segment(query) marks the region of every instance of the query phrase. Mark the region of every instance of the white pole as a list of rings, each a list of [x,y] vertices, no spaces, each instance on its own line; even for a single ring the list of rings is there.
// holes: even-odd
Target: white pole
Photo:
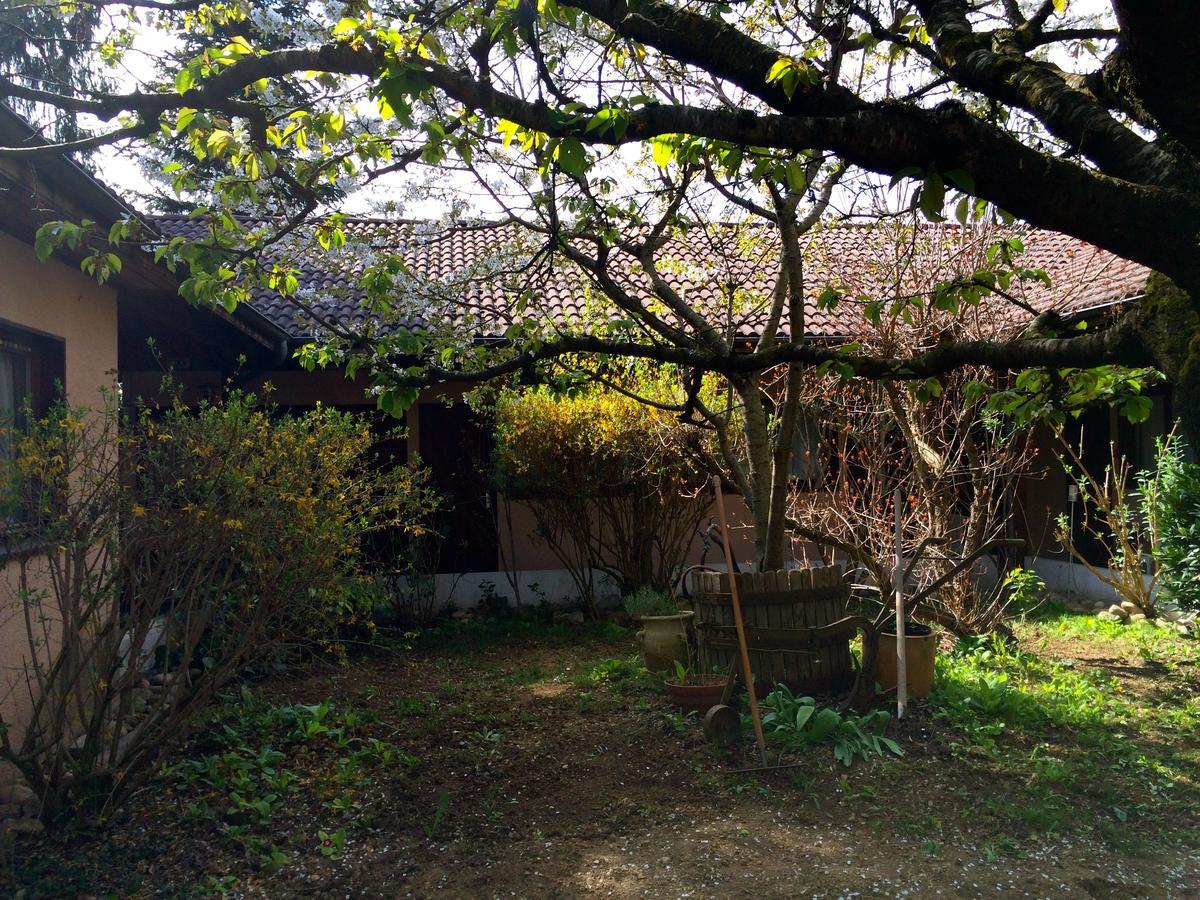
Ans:
[[[902,494],[899,486],[894,494],[895,526],[895,569],[894,582],[897,671],[897,718],[901,719],[905,716],[907,703],[906,643],[904,604],[904,564],[902,552]]]

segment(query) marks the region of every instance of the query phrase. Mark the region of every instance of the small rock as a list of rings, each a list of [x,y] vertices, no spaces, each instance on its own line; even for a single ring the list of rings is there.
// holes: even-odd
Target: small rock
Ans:
[[[42,822],[36,818],[17,818],[0,823],[0,832],[5,832],[11,834],[35,834],[42,833],[44,829]]]
[[[34,802],[38,799],[33,790],[22,780],[15,780],[5,785],[0,785],[0,804],[7,805],[19,805]]]
[[[1110,609],[1105,609],[1097,614],[1097,618],[1104,621],[1123,622],[1124,620],[1123,616],[1116,614]]]
[[[465,610],[455,610],[452,614],[452,619],[462,621],[471,618],[471,614]]]
[[[1138,606],[1131,601],[1125,600],[1119,604],[1120,608],[1130,615],[1140,612]]]
[[[1125,609],[1123,605],[1113,604],[1106,610],[1109,614],[1123,621],[1129,618],[1130,612]]]
[[[1142,613],[1134,613],[1130,615],[1129,620],[1131,623],[1140,622],[1147,622],[1147,616]]]

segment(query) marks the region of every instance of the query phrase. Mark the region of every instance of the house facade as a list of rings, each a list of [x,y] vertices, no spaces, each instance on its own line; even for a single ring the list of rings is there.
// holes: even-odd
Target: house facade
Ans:
[[[570,600],[577,590],[551,549],[535,536],[531,510],[498,494],[490,483],[492,440],[489,424],[462,400],[462,390],[452,385],[424,391],[405,416],[407,440],[395,449],[397,460],[417,453],[450,503],[438,578],[440,600],[471,607],[490,583],[523,603],[542,594],[555,601]],[[453,327],[484,342],[497,338],[514,319],[512,287],[489,275],[500,253],[522,246],[524,238],[514,226],[478,224],[437,228],[425,223],[352,218],[345,221],[349,250],[345,258],[302,259],[297,266],[304,301],[327,321],[353,329],[369,318],[354,280],[353,255],[401,254],[410,272],[416,302],[380,327]],[[1033,283],[1023,299],[1035,312],[1054,311],[1097,328],[1142,293],[1149,271],[1061,233],[1025,231],[1021,265],[1045,270],[1051,284]],[[805,325],[811,339],[831,343],[854,340],[863,323],[863,307],[849,299],[855,292],[886,296],[899,290],[876,263],[890,252],[889,236],[867,228],[843,225],[816,233],[805,251],[811,287]],[[1053,589],[1106,598],[1112,591],[1070,560],[1053,534],[1058,515],[1071,515],[1065,474],[1050,435],[1040,433],[1036,468],[1012,496],[1012,534],[1025,547],[1025,564],[1039,572]],[[778,269],[769,242],[746,242],[731,230],[728,247],[676,246],[665,276],[695,306],[721,301],[713,285],[722,278],[735,278],[751,292],[768,297]],[[376,406],[365,385],[332,370],[305,372],[289,352],[240,383],[257,391],[271,385],[273,401],[286,408],[304,409],[321,402],[372,413]],[[1150,422],[1133,428],[1107,409],[1087,413],[1081,420],[1090,458],[1108,455],[1110,442],[1145,462],[1155,434],[1170,428],[1170,391],[1159,390]],[[566,324],[588,315],[589,289],[582,276],[560,268],[540,273],[531,288],[543,319]],[[291,352],[313,339],[321,327],[284,298],[264,291],[254,297],[252,306],[284,334]],[[734,545],[738,559],[749,562],[754,554],[745,506],[735,497],[733,517],[743,526]],[[198,237],[201,222],[167,216],[157,222],[165,233]],[[819,304],[817,294],[830,281],[843,285],[847,298],[834,310]],[[753,309],[733,323],[740,338],[753,342],[760,324]],[[797,539],[791,548],[798,561],[817,558],[821,549]],[[688,556],[698,563],[705,548],[698,536]],[[1104,564],[1104,546],[1089,548],[1095,564]],[[796,476],[805,479],[803,453],[795,454]],[[616,584],[601,582],[601,591],[615,592]],[[709,257],[720,256],[719,272]],[[1029,319],[1013,318],[1013,327]]]
[[[89,248],[67,249],[42,262],[33,248],[37,231],[45,222],[92,220],[101,238],[113,223],[139,214],[77,164],[58,156],[35,156],[26,160],[0,159],[0,463],[11,462],[14,442],[28,415],[41,416],[58,400],[97,410],[122,401],[121,368],[154,355],[145,341],[151,337],[161,345],[193,345],[206,376],[217,380],[220,367],[232,367],[237,356],[256,353],[263,358],[280,352],[279,342],[271,343],[272,330],[249,308],[237,318],[191,308],[177,296],[177,279],[155,264],[150,254],[137,249],[120,249],[121,269],[105,285],[80,270],[80,261]],[[0,717],[10,728],[9,738],[15,746],[29,721],[36,691],[24,665],[31,647],[27,627],[47,628],[48,640],[53,642],[57,623],[26,622],[21,584],[31,591],[50,590],[43,552],[23,533],[21,509],[6,507],[0,520]],[[0,105],[0,145],[36,147],[41,140],[21,118]],[[22,798],[9,795],[15,780],[0,766],[0,818],[19,813]],[[142,226],[153,235],[153,224],[142,219]]]
[[[61,379],[72,402],[89,402],[101,385],[119,385],[125,403],[154,396],[167,370],[191,399],[215,396],[233,385],[262,393],[283,409],[307,409],[319,403],[374,414],[376,405],[365,384],[334,370],[305,372],[293,356],[319,330],[283,298],[263,292],[233,313],[194,308],[178,299],[176,278],[152,264],[147,254],[132,254],[115,281],[102,288],[80,273],[69,254],[39,265],[30,246],[36,226],[47,219],[88,217],[102,224],[137,213],[67,160],[48,158],[33,168],[6,163],[4,254],[14,260],[0,312],[12,351],[49,360],[37,366],[38,397],[50,396],[46,387]],[[486,476],[491,463],[491,430],[453,385],[424,392],[405,417],[406,439],[391,442],[386,451],[396,463],[418,454],[449,501],[439,573],[439,599],[471,606],[489,583],[520,598],[569,599],[576,589],[558,559],[534,534],[530,510],[497,494]],[[408,322],[390,322],[389,328],[451,323],[486,343],[512,321],[512,294],[487,274],[487,261],[522,241],[508,225],[435,228],[424,223],[350,219],[345,224],[352,246],[372,252],[399,252],[419,281],[468,300],[469,316],[435,311],[436,301],[415,303]],[[1053,286],[1029,298],[1033,306],[1099,320],[1141,292],[1147,270],[1061,234],[1027,232],[1024,264],[1046,269]],[[834,312],[818,304],[815,290],[831,279],[870,291],[872,261],[882,254],[868,230],[849,226],[821,231],[809,247],[806,262],[814,286],[805,325],[813,339],[837,343],[852,339],[863,312],[848,300]],[[1028,562],[1057,587],[1059,570],[1074,577],[1053,537],[1052,521],[1068,508],[1063,474],[1047,446],[1044,470],[1018,490],[1016,530],[1030,552]],[[334,321],[354,325],[368,316],[354,287],[353,264],[348,261],[301,259],[298,267],[304,297]],[[578,277],[560,268],[533,285],[540,307],[553,319],[567,323],[587,313],[588,290]],[[725,256],[726,274],[767,295],[778,265],[767,252],[742,250]],[[683,247],[676,285],[703,303],[714,279],[703,254]],[[143,220],[144,234],[196,236],[200,223],[178,217]],[[735,544],[739,559],[752,558],[748,529]],[[812,558],[816,549],[799,541],[793,548],[797,559]],[[757,325],[751,316],[736,327],[752,341]],[[21,130],[19,119],[6,113],[6,128]],[[690,557],[698,562],[703,549],[698,537]],[[735,518],[746,522],[744,506],[735,502]],[[1127,439],[1120,427],[1110,421],[1112,436]],[[1160,420],[1168,423],[1167,399]]]

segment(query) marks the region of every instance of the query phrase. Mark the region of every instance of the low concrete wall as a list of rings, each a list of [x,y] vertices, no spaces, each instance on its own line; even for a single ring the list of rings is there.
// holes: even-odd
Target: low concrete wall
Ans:
[[[458,609],[472,609],[478,607],[489,583],[494,586],[496,595],[508,598],[508,606],[525,608],[536,607],[544,602],[557,607],[569,607],[580,602],[580,592],[569,572],[562,568],[525,570],[513,573],[499,571],[436,575],[436,603],[440,609],[452,603]],[[594,593],[598,604],[603,607],[617,607],[620,602],[620,591],[614,580],[604,572],[592,570]]]
[[[1068,598],[1084,598],[1118,604],[1122,599],[1113,588],[1100,580],[1084,565],[1063,560],[1050,559],[1041,557],[1027,557],[1025,565],[1040,576],[1050,591]],[[1106,576],[1110,574],[1108,568],[1100,569]],[[1150,579],[1147,575],[1144,579],[1148,585]]]

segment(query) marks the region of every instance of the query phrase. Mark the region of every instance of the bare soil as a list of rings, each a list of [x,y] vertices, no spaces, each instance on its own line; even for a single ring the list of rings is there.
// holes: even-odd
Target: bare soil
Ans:
[[[591,685],[585,677],[600,660],[631,655],[633,642],[581,639],[557,646],[534,640],[359,655],[347,665],[319,665],[274,678],[262,689],[276,702],[315,703],[326,700],[379,714],[376,732],[416,758],[414,765],[386,768],[357,790],[352,811],[331,811],[330,755],[308,747],[287,762],[302,774],[302,788],[272,822],[269,837],[285,860],[269,867],[185,812],[188,800],[165,779],[99,831],[27,839],[10,850],[10,886],[17,896],[131,896],[562,897],[1200,897],[1200,851],[1192,841],[1200,821],[1172,823],[1181,839],[1130,847],[1110,821],[1105,791],[1081,793],[1052,828],[1028,820],[1029,791],[1002,768],[951,753],[955,737],[923,706],[891,729],[907,755],[842,768],[825,747],[812,749],[797,767],[758,775],[731,772],[753,757],[708,746],[696,722],[670,713],[661,694],[641,682]],[[1059,641],[1051,652],[1082,665],[1113,665],[1090,647]],[[349,835],[339,856],[322,856],[317,831],[341,828]],[[1154,680],[1116,670],[1132,690],[1150,690]]]

